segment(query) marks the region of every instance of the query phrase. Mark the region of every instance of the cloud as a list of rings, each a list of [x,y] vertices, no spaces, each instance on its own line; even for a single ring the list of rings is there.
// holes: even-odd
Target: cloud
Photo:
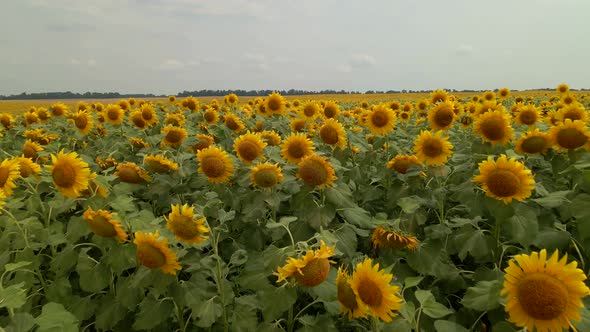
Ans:
[[[97,61],[94,59],[89,59],[85,60],[77,58],[72,58],[69,60],[69,64],[71,65],[78,66],[95,66],[97,65]]]
[[[349,58],[347,62],[336,67],[337,72],[349,73],[356,70],[362,70],[370,68],[376,65],[377,63],[376,59],[371,55],[367,54],[363,54],[357,53],[359,54],[352,54]]]
[[[253,53],[247,52],[243,54],[241,61],[245,66],[256,71],[267,71],[271,69],[269,62],[267,58],[264,54],[258,53]]]
[[[75,65],[80,65],[81,63],[81,61],[79,59],[73,58],[71,59],[70,60],[70,64]]]
[[[164,70],[179,70],[185,67],[185,65],[183,62],[176,59],[166,59],[159,65],[159,69]]]
[[[272,3],[271,0],[230,0],[218,1],[196,0],[134,0],[133,2],[143,6],[148,6],[154,9],[172,12],[184,13],[189,12],[193,14],[215,16],[251,16],[263,18],[269,16]]]
[[[458,55],[469,55],[473,53],[473,47],[470,45],[463,44],[459,45],[455,52]]]

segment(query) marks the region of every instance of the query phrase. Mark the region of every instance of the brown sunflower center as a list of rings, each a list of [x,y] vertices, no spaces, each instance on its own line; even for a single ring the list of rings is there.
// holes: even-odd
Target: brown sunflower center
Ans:
[[[143,265],[151,269],[155,269],[163,266],[166,262],[166,258],[164,254],[157,248],[149,244],[139,244],[137,250],[137,257],[141,263]]]
[[[581,111],[580,111],[576,109],[572,109],[574,110],[569,110],[565,112],[564,111],[563,118],[565,122],[565,119],[570,119],[573,121],[582,119],[582,116]]]
[[[239,125],[235,120],[233,117],[227,117],[225,120],[225,124],[228,128],[232,130],[236,130],[239,129]]]
[[[135,116],[132,118],[133,124],[140,128],[144,128],[146,124],[145,119],[140,116]]]
[[[422,149],[424,154],[428,157],[433,158],[438,156],[442,154],[443,150],[443,145],[441,141],[439,139],[435,138],[429,138],[424,141]]]
[[[180,131],[176,130],[171,130],[167,133],[166,137],[166,141],[174,144],[179,143],[182,139],[182,135]]]
[[[111,120],[115,121],[119,119],[119,112],[116,110],[109,110],[107,113],[107,117]]]
[[[563,103],[567,105],[572,104],[574,101],[575,100],[571,97],[567,96],[563,99]]]
[[[400,160],[396,160],[393,165],[393,169],[399,173],[404,174],[406,174],[407,171],[410,166],[414,165],[416,164],[408,159],[398,159]]]
[[[204,119],[209,123],[215,121],[215,113],[212,111],[208,111],[204,113]]]
[[[486,183],[491,193],[499,197],[509,197],[514,195],[517,193],[520,186],[520,179],[512,171],[504,169],[496,169],[489,175]]]
[[[550,320],[555,319],[565,312],[568,306],[568,291],[565,285],[560,281],[549,275],[542,273],[535,273],[525,277],[518,286],[517,295],[519,301],[523,309],[527,314],[535,319],[544,320]]]
[[[207,177],[216,178],[222,176],[225,172],[225,165],[223,161],[219,158],[215,156],[209,156],[202,159],[201,166],[203,172]]]
[[[333,118],[336,116],[337,112],[335,107],[331,106],[326,106],[324,109],[324,114],[326,117],[327,118]]]
[[[523,141],[521,147],[524,152],[529,153],[539,153],[543,151],[546,147],[547,146],[547,142],[545,138],[540,136],[533,136],[528,138]]]
[[[292,123],[293,131],[298,132],[302,132],[305,128],[305,122],[302,120],[296,120]]]
[[[505,123],[502,118],[494,117],[486,119],[482,122],[480,128],[482,133],[484,137],[492,141],[501,140],[505,135]]]
[[[120,180],[124,182],[131,183],[139,183],[143,181],[142,177],[140,175],[135,168],[131,167],[120,167],[117,174]]]
[[[254,142],[250,141],[243,141],[238,144],[237,151],[240,156],[245,160],[247,161],[251,161],[255,159],[259,156],[261,151],[260,150],[259,146]]]
[[[346,280],[339,280],[337,283],[337,294],[339,302],[343,305],[350,310],[353,310],[357,308],[358,304],[353,290],[350,286]]]
[[[326,183],[328,179],[328,171],[323,163],[319,161],[315,160],[310,160],[303,162],[300,167],[299,174],[302,180],[309,185],[318,186],[322,185]]]
[[[52,172],[52,176],[55,183],[57,186],[67,188],[71,187],[75,184],[75,180],[76,172],[73,166],[68,163],[62,163],[55,166]]]
[[[142,110],[141,116],[147,121],[151,120],[153,118],[153,114],[150,109],[146,109]]]
[[[160,173],[165,173],[170,171],[171,170],[171,166],[163,160],[151,160],[147,161],[147,163],[151,169],[152,168],[155,172]]]
[[[190,240],[200,235],[199,229],[198,228],[198,224],[191,218],[187,216],[181,215],[170,219],[169,222],[171,229],[178,238],[186,240]]]
[[[335,126],[325,125],[320,129],[320,136],[322,140],[324,143],[332,145],[338,143],[339,139],[338,135],[338,131],[333,127]]]
[[[4,187],[8,179],[9,175],[9,168],[7,167],[0,167],[0,187]]]
[[[442,107],[434,114],[434,121],[436,125],[443,128],[448,127],[453,121],[455,114],[452,107],[446,105]]]
[[[376,307],[381,305],[383,299],[383,295],[378,285],[372,280],[366,278],[358,285],[358,293],[361,300],[368,305],[372,307]]]
[[[409,114],[410,113],[402,112],[400,116],[403,120],[405,120],[409,119]]]
[[[288,146],[287,150],[289,155],[293,158],[297,159],[302,158],[305,154],[307,150],[303,142],[294,142]]]
[[[310,117],[314,116],[316,112],[316,111],[315,107],[309,105],[305,107],[303,111],[305,116]]]
[[[318,285],[322,283],[327,277],[329,272],[330,266],[329,260],[325,258],[315,258],[307,263],[305,267],[301,268],[301,272],[295,272],[294,277],[299,284],[303,286],[309,287],[313,287]]]
[[[278,111],[281,107],[281,103],[280,99],[276,98],[269,98],[267,105],[269,110],[272,111]]]
[[[389,122],[389,118],[385,112],[378,110],[373,112],[370,119],[372,124],[373,125],[380,128],[386,126]]]
[[[574,149],[580,147],[586,143],[588,139],[586,135],[575,128],[566,128],[559,130],[556,136],[557,142],[560,146],[569,149]]]
[[[257,171],[254,176],[254,181],[256,185],[261,187],[268,188],[273,186],[277,184],[278,182],[278,175],[276,171],[272,169],[262,169],[264,170]]]
[[[96,215],[90,220],[88,220],[88,224],[92,231],[96,234],[102,237],[115,237],[117,234],[116,230],[112,223],[109,222],[104,216],[100,215]]]
[[[39,111],[38,114],[39,119],[43,120],[44,121],[48,119],[48,115],[47,112],[43,111]]]

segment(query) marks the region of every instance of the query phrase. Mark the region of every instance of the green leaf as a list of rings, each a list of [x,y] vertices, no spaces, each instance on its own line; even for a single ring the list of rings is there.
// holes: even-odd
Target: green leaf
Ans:
[[[22,262],[13,263],[9,263],[4,266],[5,272],[8,272],[13,271],[25,266],[32,264],[32,262],[28,261],[20,261]]]
[[[506,234],[514,240],[524,246],[529,246],[534,240],[538,234],[539,228],[537,217],[533,210],[523,205],[518,205],[515,211],[515,215],[508,219],[506,223],[503,226]]]
[[[474,258],[482,258],[489,257],[489,253],[491,252],[491,246],[494,240],[490,236],[485,234],[483,230],[473,228],[472,226],[466,225],[461,228],[454,236],[454,243],[459,249],[459,259],[464,260],[469,252]]]
[[[133,211],[135,210],[134,197],[129,195],[117,195],[115,199],[110,200],[109,204],[112,209],[124,215],[124,212],[128,212]]]
[[[404,197],[400,198],[397,202],[397,205],[401,207],[403,212],[408,214],[412,214],[413,213],[420,207],[422,199],[416,196],[412,196],[410,197]]]
[[[352,225],[344,224],[341,228],[332,232],[332,234],[335,238],[337,240],[336,245],[337,249],[344,253],[346,256],[351,258],[354,257],[357,249],[357,237]],[[324,231],[321,233],[329,233],[329,231]]]
[[[345,220],[350,223],[362,228],[367,229],[372,227],[371,222],[372,218],[369,212],[357,206],[350,208],[345,208],[337,211],[338,214]]]
[[[448,315],[453,313],[454,311],[437,302],[430,290],[419,290],[421,289],[415,291],[415,295],[421,305],[423,312],[427,315],[432,318],[441,318]]]
[[[548,196],[534,199],[532,200],[543,207],[551,209],[552,208],[556,208],[561,206],[569,202],[568,198],[566,196],[573,191],[568,190],[563,191],[558,191],[550,193]]]
[[[43,306],[41,315],[35,318],[35,323],[39,325],[38,332],[75,332],[79,331],[78,320],[72,313],[66,310],[62,304],[51,302]]]
[[[257,310],[259,304],[255,296],[252,295],[242,296],[243,297],[236,298],[235,305],[231,318],[232,325],[232,331],[242,331],[246,332],[251,331],[255,331],[258,323]]]
[[[79,281],[80,283],[80,288],[85,291],[92,293],[96,293],[107,287],[109,283],[110,273],[105,265],[101,263],[98,264],[87,255],[88,249],[82,249],[79,255],[76,270],[80,277]]]
[[[134,330],[149,330],[154,328],[173,314],[174,305],[170,301],[164,300],[158,300],[148,295],[139,306],[139,311],[136,316],[133,326]]]
[[[480,281],[474,286],[468,288],[461,302],[465,307],[479,311],[489,311],[501,306],[498,300],[500,297],[500,293],[502,288],[502,284],[500,280],[493,280],[491,281]]]
[[[446,320],[435,320],[434,324],[436,331],[437,332],[467,332],[470,331],[466,328],[455,322]]]
[[[14,315],[12,319],[12,324],[8,326],[8,331],[22,332],[26,332],[31,330],[35,325],[35,318],[29,313],[23,312],[19,312]]]
[[[26,295],[27,291],[24,287],[26,282],[22,282],[17,284],[16,284],[0,289],[0,308],[5,307],[11,309],[15,309],[19,308],[26,303]]]
[[[96,315],[96,328],[103,330],[110,330],[120,321],[126,316],[127,310],[117,301],[111,296],[105,296],[98,307],[98,311]]]
[[[193,316],[197,318],[195,323],[198,327],[207,328],[213,325],[217,319],[222,315],[222,307],[220,303],[218,303],[218,297],[214,297],[201,303],[200,305],[193,309]]]
[[[417,286],[424,278],[425,277],[418,276],[416,277],[409,277],[405,278],[404,283],[404,289],[408,289]]]
[[[236,266],[240,266],[246,263],[248,259],[248,254],[246,250],[242,249],[237,249],[231,256],[230,260],[229,265]]]
[[[258,292],[259,302],[262,303],[262,312],[265,321],[272,321],[278,318],[293,305],[294,305],[297,299],[297,294],[295,288],[289,287],[272,287]]]

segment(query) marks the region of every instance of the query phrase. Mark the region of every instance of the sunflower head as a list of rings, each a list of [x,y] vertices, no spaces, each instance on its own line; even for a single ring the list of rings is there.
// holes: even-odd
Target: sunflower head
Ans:
[[[22,156],[20,157],[14,157],[13,159],[17,161],[19,165],[20,176],[23,178],[28,178],[26,177],[33,176],[38,177],[41,172],[41,166],[30,159]],[[0,169],[0,186],[3,178],[1,174],[2,171]]]
[[[273,92],[273,93],[269,95],[266,99],[264,104],[266,111],[271,113],[272,114],[283,114],[285,111],[285,103],[286,103],[283,97],[277,92]]]
[[[210,231],[205,224],[205,217],[199,217],[194,215],[194,207],[189,207],[186,203],[181,207],[178,205],[171,205],[171,213],[165,218],[167,223],[166,227],[173,232],[177,240],[192,244],[197,244],[201,243],[209,237],[206,234]]]
[[[499,89],[498,94],[499,97],[503,99],[505,99],[509,97],[510,95],[510,90],[508,88],[504,87],[504,88]]]
[[[307,184],[318,188],[322,188],[326,186],[330,186],[336,179],[334,168],[332,166],[326,159],[315,154],[312,154],[302,158],[298,165],[299,170],[296,175]]]
[[[550,129],[549,133],[554,144],[553,148],[558,151],[565,151],[575,149],[583,146],[588,143],[590,136],[585,122],[578,120],[573,121],[567,118],[564,122],[555,126]]]
[[[135,184],[139,184],[151,181],[151,178],[145,170],[132,162],[122,163],[118,164],[115,174],[119,179],[119,180],[123,182]]]
[[[428,112],[428,119],[431,126],[433,130],[445,130],[451,128],[455,119],[456,115],[454,111],[454,103],[447,101],[438,103]]]
[[[43,147],[30,139],[29,139],[24,143],[23,147],[22,152],[25,157],[30,159],[34,161],[36,160],[38,156],[38,152],[44,151]]]
[[[562,83],[558,85],[556,89],[557,93],[562,94],[562,95],[565,94],[569,93],[570,89],[568,85],[564,83]]]
[[[242,135],[235,139],[234,144],[234,149],[237,154],[239,159],[246,164],[250,164],[255,159],[260,157],[264,158],[262,151],[267,145],[266,143],[262,141],[260,133],[251,133],[249,130],[247,133]]]
[[[51,174],[55,185],[64,196],[74,198],[79,197],[82,191],[88,188],[89,183],[90,171],[88,164],[81,159],[76,152],[65,153],[62,149],[57,156],[53,154],[51,155],[52,165],[46,166],[48,170]]]
[[[52,116],[56,117],[63,116],[67,115],[69,109],[68,106],[62,103],[58,103],[54,104],[50,107]]]
[[[343,126],[336,120],[329,118],[324,123],[320,128],[319,133],[320,137],[324,143],[329,145],[333,145],[341,149],[345,148],[347,144],[346,133]]]
[[[99,210],[95,211],[90,207],[84,212],[83,217],[87,222],[90,229],[97,235],[102,237],[111,238],[115,238],[119,242],[124,242],[127,240],[128,236],[126,232],[123,229],[120,221],[114,218],[115,213],[109,212],[105,210]]]
[[[560,109],[557,114],[559,121],[564,121],[567,119],[573,120],[571,121],[580,120],[586,122],[588,117],[585,109],[583,105],[578,103],[572,103],[574,104],[567,105]]]
[[[505,310],[510,315],[508,320],[520,327],[525,327],[529,331],[561,331],[569,329],[571,321],[581,321],[580,309],[584,307],[582,301],[583,297],[590,295],[590,290],[584,282],[587,278],[583,271],[577,268],[577,262],[567,263],[567,255],[561,258],[556,250],[548,259],[546,248],[539,252],[534,252],[529,255],[519,254],[509,261],[505,276],[501,295],[506,296],[506,303]]]
[[[417,159],[422,163],[424,162],[429,165],[434,166],[440,166],[445,164],[452,153],[453,145],[448,141],[448,137],[443,135],[442,131],[435,132],[434,134],[430,131],[422,131],[414,142],[413,150]]]
[[[532,126],[536,123],[540,121],[541,117],[541,110],[533,105],[521,105],[518,109],[515,114],[515,120],[517,124]]]
[[[447,91],[445,90],[439,90],[441,89],[433,91],[430,94],[430,104],[435,104],[439,102],[444,102],[448,100],[449,96]]]
[[[213,109],[209,109],[209,108],[203,113],[203,117],[208,124],[216,124],[219,120],[219,114]]]
[[[110,104],[108,105],[107,105],[103,112],[103,116],[105,121],[114,125],[118,125],[122,123],[124,119],[124,110],[120,105]],[[125,102],[127,102],[126,99]]]
[[[161,132],[166,134],[163,139],[161,143],[162,146],[169,146],[174,148],[178,148],[182,144],[184,140],[188,135],[187,131],[184,128],[171,125],[168,125],[161,130]]]
[[[328,247],[323,240],[321,242],[320,248],[316,250],[308,250],[304,256],[298,259],[294,258],[289,258],[287,264],[278,268],[274,275],[278,276],[277,282],[281,282],[292,276],[299,285],[307,287],[314,287],[320,284],[327,279],[330,268],[330,263],[334,263],[328,259],[333,256],[333,251],[336,246]]]
[[[142,265],[150,269],[158,269],[167,274],[175,275],[177,271],[181,269],[181,267],[177,260],[175,253],[169,248],[167,239],[159,239],[159,233],[144,233],[139,231],[135,233],[134,243],[137,247],[137,259]]]
[[[489,142],[493,145],[498,144],[504,145],[510,141],[514,134],[513,129],[510,124],[510,119],[506,113],[499,110],[489,111],[478,116],[474,123],[474,132],[480,136],[481,136],[484,142]]]
[[[275,131],[271,130],[265,130],[261,132],[261,136],[264,142],[269,146],[279,146],[281,143],[281,138]]]
[[[373,134],[378,135],[383,135],[387,134],[393,130],[395,126],[396,122],[396,116],[393,110],[384,105],[376,105],[367,115],[366,124]]]
[[[137,137],[131,137],[129,140],[129,141],[134,148],[137,149],[141,149],[149,147],[149,144],[142,139]]]
[[[406,249],[415,250],[418,246],[420,242],[415,236],[405,235],[397,231],[391,231],[380,225],[373,231],[372,238],[372,243],[375,248],[380,249]]]
[[[16,186],[15,182],[20,176],[20,165],[18,160],[14,159],[4,159],[0,164],[0,192],[2,192],[7,196],[12,196],[13,190]]]
[[[547,133],[542,132],[537,129],[523,133],[521,136],[515,143],[515,152],[522,155],[527,154],[538,154],[546,152],[552,145],[551,136]]]
[[[406,174],[409,168],[413,166],[419,166],[420,163],[417,157],[412,155],[397,155],[387,163],[387,169],[392,169],[401,174]]]
[[[314,149],[313,143],[305,134],[301,133],[292,133],[282,144],[281,153],[283,157],[290,163],[297,164],[301,161],[301,159],[313,153]]]
[[[357,318],[364,318],[367,314],[367,306],[360,307],[358,301],[360,301],[351,286],[351,282],[350,277],[347,271],[339,267],[337,277],[336,283],[337,287],[337,295],[340,306],[342,315],[347,315],[350,320]]]
[[[251,179],[252,185],[263,188],[271,188],[283,181],[283,176],[281,168],[276,164],[264,163],[251,168],[251,173],[250,177]]]
[[[172,172],[177,170],[179,166],[177,163],[170,160],[161,155],[147,154],[144,159],[144,163],[154,171],[157,173],[167,173]]]
[[[338,119],[338,118],[340,114],[340,109],[339,105],[335,102],[331,101],[328,101],[324,106],[323,110],[323,114],[325,118],[332,119]]]
[[[503,153],[495,162],[492,156],[478,164],[480,174],[474,177],[473,181],[481,185],[487,196],[500,200],[507,204],[511,203],[513,199],[523,201],[531,196],[535,181],[531,171],[525,167],[523,163],[517,161],[513,158],[508,159]]]
[[[235,132],[239,132],[243,130],[245,126],[241,119],[236,115],[232,113],[226,113],[224,116],[224,124],[231,130]]]
[[[232,175],[235,168],[229,154],[221,149],[216,147],[208,147],[197,152],[197,157],[199,161],[199,165],[198,172],[203,173],[211,183],[217,183],[228,182]]]
[[[300,133],[305,131],[308,127],[305,120],[300,118],[296,118],[292,120],[290,124],[291,130],[294,132]]]
[[[80,134],[85,135],[87,135],[92,129],[94,125],[94,122],[91,115],[86,111],[77,111],[72,117],[74,121],[74,124]]]

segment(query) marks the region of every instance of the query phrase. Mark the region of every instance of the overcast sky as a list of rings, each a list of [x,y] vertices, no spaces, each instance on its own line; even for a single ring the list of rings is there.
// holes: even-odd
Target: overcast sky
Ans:
[[[564,81],[574,88],[590,88],[590,0],[374,0],[356,1],[334,0],[0,0],[0,94],[56,91],[146,93],[171,94],[185,90],[214,89],[308,89],[382,90],[451,88],[460,89],[491,89],[506,86],[513,89],[553,87]]]

